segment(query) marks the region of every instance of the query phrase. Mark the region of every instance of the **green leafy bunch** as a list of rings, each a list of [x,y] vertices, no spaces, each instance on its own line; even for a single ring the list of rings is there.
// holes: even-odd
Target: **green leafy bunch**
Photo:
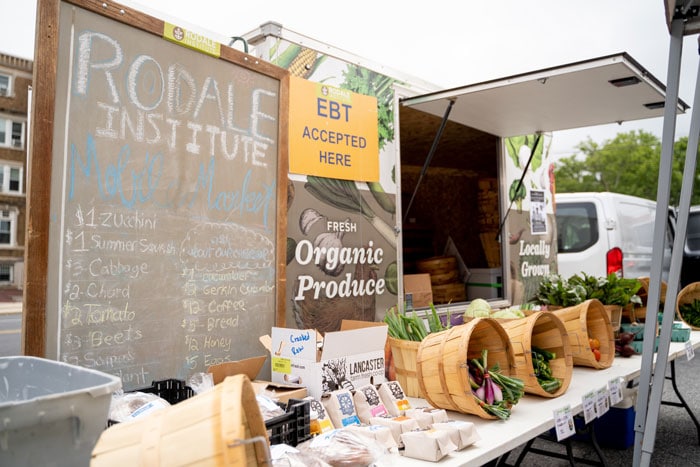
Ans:
[[[572,283],[558,274],[551,274],[544,277],[540,283],[534,299],[534,301],[541,305],[564,306],[562,307],[571,306],[584,302],[586,298],[586,289],[579,283]]]
[[[606,277],[597,277],[584,273],[572,275],[569,279],[569,283],[580,284],[586,291],[586,299],[597,299],[606,305],[617,305],[624,306],[631,303],[641,306],[642,302],[640,297],[637,294],[642,285],[637,279],[620,277],[613,272]]]

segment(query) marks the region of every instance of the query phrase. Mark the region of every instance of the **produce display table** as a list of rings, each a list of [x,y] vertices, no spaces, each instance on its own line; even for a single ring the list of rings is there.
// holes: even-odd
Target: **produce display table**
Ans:
[[[450,419],[469,421],[474,423],[481,438],[477,443],[460,451],[451,453],[438,463],[429,462],[408,458],[398,454],[382,459],[381,466],[424,466],[428,465],[451,466],[478,466],[493,460],[523,444],[554,427],[554,411],[570,405],[572,416],[581,413],[584,394],[605,387],[609,381],[622,377],[627,383],[640,375],[642,359],[641,355],[636,355],[629,358],[616,357],[610,368],[599,370],[578,366],[574,367],[571,383],[566,393],[556,398],[543,398],[526,394],[512,410],[511,418],[507,421],[485,420],[476,416],[454,412],[447,412]],[[668,361],[686,358],[686,343],[670,342]],[[689,339],[694,349],[700,347],[700,331],[692,331]],[[428,406],[427,402],[418,398],[409,398],[414,407]]]

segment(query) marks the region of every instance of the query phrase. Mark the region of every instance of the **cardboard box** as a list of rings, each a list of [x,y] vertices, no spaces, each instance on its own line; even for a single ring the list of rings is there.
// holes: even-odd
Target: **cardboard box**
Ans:
[[[232,376],[238,374],[246,374],[251,381],[255,393],[259,395],[264,395],[272,399],[286,404],[291,399],[302,399],[307,396],[307,392],[306,387],[296,384],[275,383],[268,381],[257,380],[257,376],[266,360],[267,356],[258,356],[242,360],[226,362],[208,367],[208,373],[212,374],[214,384],[219,384],[228,376]]]
[[[286,404],[288,403],[290,399],[304,399],[308,394],[306,387],[299,385],[270,382],[266,381],[256,380],[252,382],[254,390],[256,394],[266,396],[273,400]]]
[[[265,356],[258,356],[242,360],[226,362],[208,367],[207,373],[212,374],[214,384],[218,384],[224,380],[227,376],[232,376],[238,374],[246,374],[251,381],[255,380],[267,357]]]
[[[316,329],[296,329],[273,327],[270,341],[272,381],[278,383],[290,383],[303,385],[307,388],[308,394],[319,400],[325,394],[341,388],[358,388],[366,384],[378,384],[385,381],[385,366],[384,351],[387,334],[387,325],[383,323],[343,320],[340,331],[326,333],[319,348]]]
[[[487,268],[485,269],[470,269],[467,285],[467,300],[474,300],[475,298],[492,299],[503,297],[502,285],[502,268]]]
[[[430,274],[426,273],[414,274],[404,275],[404,291],[405,295],[412,294],[412,308],[428,307],[433,301],[433,297],[431,283]]]

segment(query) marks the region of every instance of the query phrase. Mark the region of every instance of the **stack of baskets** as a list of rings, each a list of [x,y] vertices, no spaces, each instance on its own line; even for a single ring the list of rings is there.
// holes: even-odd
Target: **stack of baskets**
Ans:
[[[466,290],[465,285],[461,280],[456,258],[453,256],[438,256],[417,261],[416,267],[420,273],[429,273],[431,280],[431,286],[433,297],[433,303],[437,304],[441,304],[462,301],[466,301]]]

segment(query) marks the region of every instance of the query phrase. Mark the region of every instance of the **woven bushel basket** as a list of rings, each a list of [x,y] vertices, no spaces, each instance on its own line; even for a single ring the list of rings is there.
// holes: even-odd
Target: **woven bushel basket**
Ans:
[[[110,466],[254,466],[269,464],[270,460],[267,431],[251,383],[247,376],[241,374],[227,377],[224,381],[208,391],[134,421],[120,423],[107,428],[101,435],[92,453],[91,467]]]
[[[611,328],[612,326],[613,331],[619,331],[620,329],[623,307],[620,305],[604,305],[605,310],[611,323]]]
[[[642,284],[637,294],[641,300],[642,304],[641,307],[636,307],[632,304],[629,304],[623,307],[622,318],[627,322],[645,322],[646,314],[648,303],[648,294],[650,282],[650,277],[641,277],[637,280]],[[667,282],[661,281],[660,295],[659,299],[660,303],[665,303],[667,288]]]
[[[524,381],[526,393],[546,397],[556,397],[565,393],[571,381],[573,370],[573,360],[566,328],[560,318],[550,312],[540,311],[521,319],[502,320],[501,324],[508,335],[512,345],[516,364],[515,369],[515,376]],[[534,373],[531,351],[533,346],[553,353],[557,356],[549,362],[553,377],[561,380],[562,384],[555,392],[547,392],[540,385]]]
[[[496,320],[489,318],[475,318],[462,325],[455,326],[445,331],[429,334],[420,344],[417,356],[417,373],[422,395],[433,407],[469,414],[473,414],[485,419],[493,419],[497,418],[481,408],[472,393],[468,378],[468,370],[467,363],[469,359],[480,358],[483,348],[487,350],[487,362],[489,370],[497,363],[503,375],[514,376],[515,360],[509,338],[502,326]]]
[[[562,308],[551,312],[561,319],[566,328],[572,352],[573,365],[578,366],[585,366],[600,369],[609,368],[612,364],[615,355],[614,336],[610,321],[602,303],[595,298],[574,306]],[[597,362],[589,344],[590,338],[596,338],[600,343],[601,359]]]
[[[699,326],[690,323],[684,319],[680,309],[682,305],[692,304],[696,300],[700,300],[700,282],[693,282],[684,287],[678,294],[676,302],[676,314],[681,320],[693,330],[700,330]]]
[[[394,338],[390,336],[387,337],[391,349],[397,380],[408,397],[422,397],[418,380],[417,371],[417,355],[420,342]]]

